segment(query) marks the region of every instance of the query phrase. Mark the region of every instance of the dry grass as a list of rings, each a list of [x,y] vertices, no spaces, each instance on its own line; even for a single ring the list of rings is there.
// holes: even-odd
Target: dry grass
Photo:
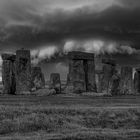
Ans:
[[[90,140],[94,139],[97,140],[102,140],[102,139],[106,140],[119,139],[117,140],[123,139],[140,138],[140,108],[130,108],[132,109],[124,108],[119,108],[115,109],[107,108],[96,108],[89,106],[83,106],[79,105],[67,107],[65,106],[29,106],[29,107],[21,105],[17,107],[15,106],[9,107],[11,106],[0,106],[0,139],[9,140],[17,140],[15,139],[23,140],[27,139],[36,140],[56,139],[71,140],[79,140],[77,139]]]

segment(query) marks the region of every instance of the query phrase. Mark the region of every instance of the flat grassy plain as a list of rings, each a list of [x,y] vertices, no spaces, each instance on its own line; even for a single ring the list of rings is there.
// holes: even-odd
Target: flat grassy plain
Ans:
[[[0,99],[0,140],[139,140],[140,138],[140,98],[139,96],[119,97],[101,97],[97,98],[89,97],[69,97],[55,96],[47,97],[17,96],[2,96]]]

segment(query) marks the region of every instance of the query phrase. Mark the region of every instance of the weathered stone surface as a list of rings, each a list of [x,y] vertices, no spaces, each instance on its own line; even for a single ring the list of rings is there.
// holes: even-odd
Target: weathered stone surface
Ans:
[[[69,65],[69,82],[67,86],[67,89],[71,90],[68,92],[73,92],[78,93],[86,91],[85,75],[83,60],[70,60]]]
[[[96,91],[95,74],[95,69],[94,58],[94,54],[90,53],[78,52],[73,52],[69,53],[69,71],[69,77],[67,83],[68,83],[67,86],[66,91],[68,92],[79,93],[89,91]]]
[[[109,91],[109,83],[114,73],[115,67],[115,65],[113,65],[105,64],[103,67],[103,74],[101,86],[102,88],[102,92],[104,92],[108,93]]]
[[[96,71],[95,78],[97,90],[98,93],[101,93],[102,91],[102,87],[101,89],[102,84],[101,86],[103,76],[103,72],[101,71]]]
[[[121,76],[120,89],[120,93],[123,95],[129,94],[133,94],[133,87],[132,78],[132,74],[133,70],[132,67],[126,66],[127,67],[122,67],[121,70]]]
[[[108,58],[104,58],[103,60],[102,58],[102,63],[111,65],[115,66],[116,64],[115,60],[113,59]]]
[[[32,88],[40,89],[45,87],[45,81],[44,74],[42,72],[40,67],[32,67],[31,70],[32,84]]]
[[[14,61],[16,60],[16,55],[12,54],[5,54],[7,53],[1,55],[1,56],[3,60],[7,60]]]
[[[31,66],[30,51],[28,50],[21,49],[23,50],[17,50],[16,53],[16,94],[25,94],[27,93],[28,95],[31,89]]]
[[[50,76],[50,89],[55,89],[56,91],[56,93],[61,93],[61,87],[60,74],[58,73],[52,73]]]
[[[86,86],[86,91],[91,91],[89,92],[93,91],[91,92],[97,92],[97,89],[95,79],[95,69],[94,60],[87,60],[87,62],[86,60],[84,64],[85,70],[85,76],[86,82],[87,88]]]
[[[73,59],[78,60],[94,60],[94,54],[92,53],[88,53],[76,51],[72,51],[71,53],[70,51],[68,55],[71,60],[75,60]]]
[[[16,87],[15,74],[15,55],[9,54],[2,54],[3,63],[2,66],[2,75],[3,89],[3,93],[6,94],[15,94]]]
[[[119,95],[120,93],[120,75],[116,72],[118,71],[115,71],[109,83],[109,93],[112,95]]]
[[[67,86],[70,82],[70,77],[68,73],[67,76]]]
[[[136,71],[134,75],[134,90],[135,94],[140,94],[140,70],[139,69],[137,70]]]

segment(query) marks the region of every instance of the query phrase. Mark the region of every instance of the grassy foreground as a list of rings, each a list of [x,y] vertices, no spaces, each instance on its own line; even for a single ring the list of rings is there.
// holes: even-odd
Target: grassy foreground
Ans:
[[[45,106],[26,106],[20,105],[22,106],[0,106],[0,140],[45,140],[49,139],[60,140],[131,140],[135,139],[140,140],[140,108],[134,107],[136,108],[96,108],[89,106],[84,106],[78,105],[67,107],[69,106],[49,106],[51,105]]]

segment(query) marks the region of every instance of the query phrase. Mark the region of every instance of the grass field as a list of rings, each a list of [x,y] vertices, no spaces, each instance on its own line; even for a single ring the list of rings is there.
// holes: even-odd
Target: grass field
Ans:
[[[140,140],[140,96],[116,97],[106,97],[102,98],[84,97],[63,97],[59,96],[43,97],[21,96],[0,96],[0,140],[48,140],[52,139],[57,140]]]

